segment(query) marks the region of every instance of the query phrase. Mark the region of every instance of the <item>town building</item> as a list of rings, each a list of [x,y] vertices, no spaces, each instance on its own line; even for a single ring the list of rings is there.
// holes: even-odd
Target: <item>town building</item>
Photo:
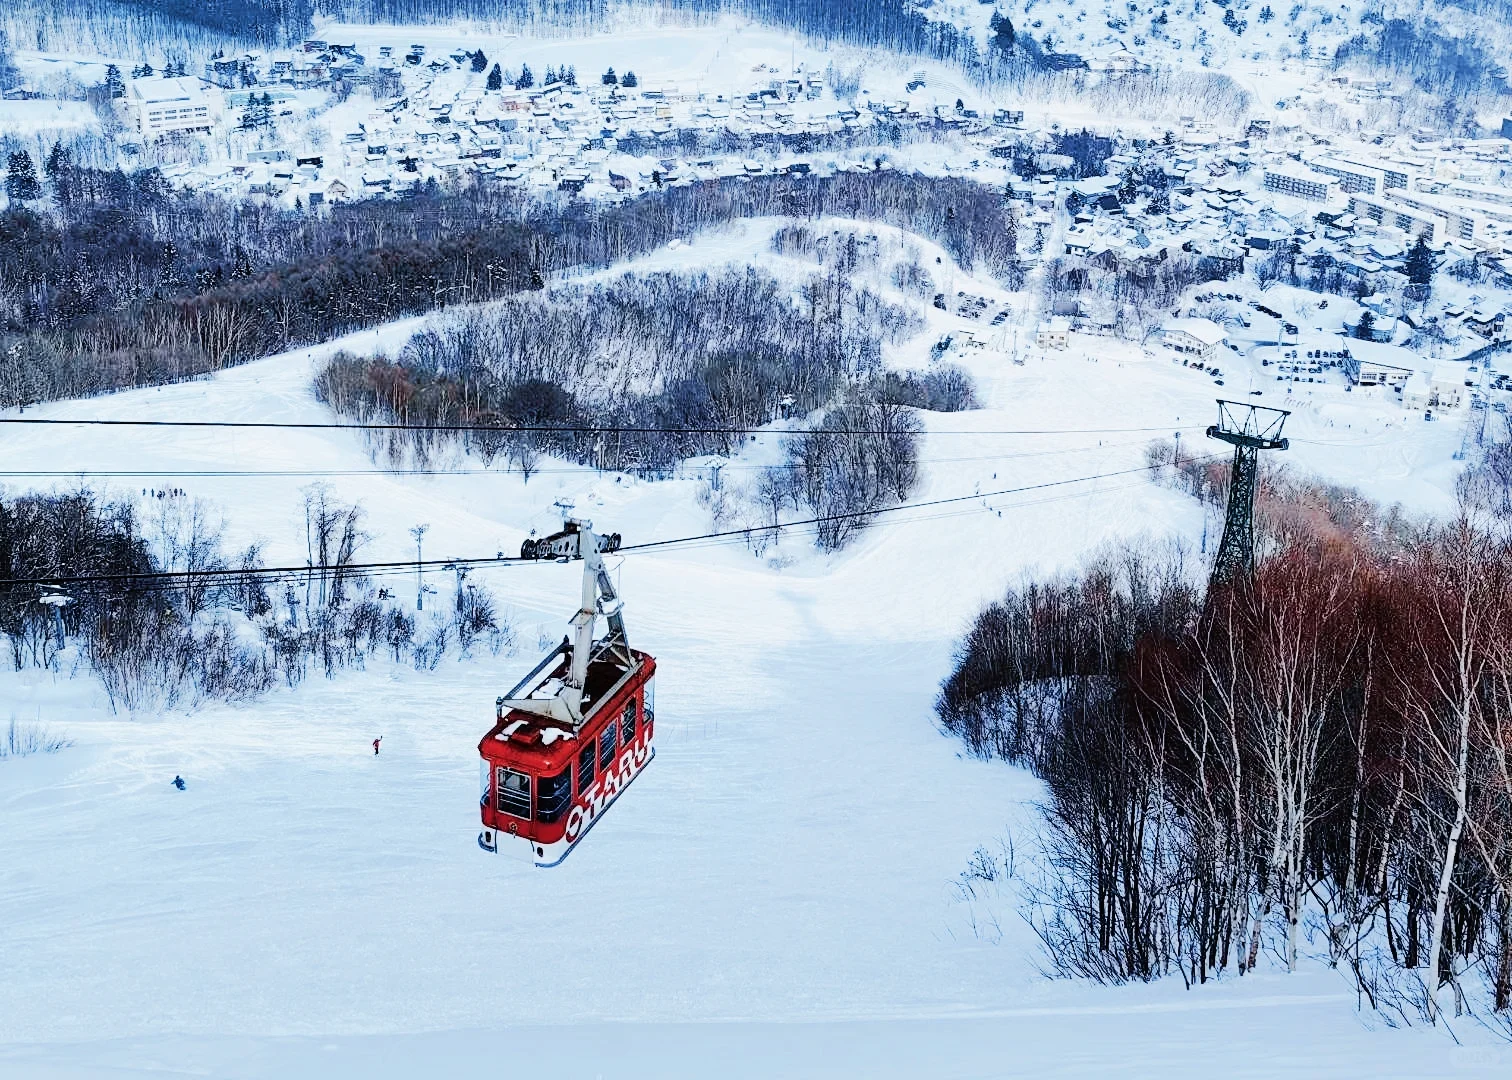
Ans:
[[[1419,192],[1392,192],[1393,201],[1423,212],[1441,216],[1446,220],[1448,238],[1470,243],[1489,241],[1494,230],[1492,224],[1512,225],[1512,206],[1472,201]]]
[[[171,78],[144,78],[132,80],[127,98],[136,131],[145,139],[181,132],[207,132],[212,129],[215,119],[210,99],[205,94],[200,80],[190,77]]]
[[[1403,204],[1394,199],[1373,194],[1355,193],[1350,196],[1350,210],[1358,219],[1370,221],[1382,226],[1397,229],[1411,237],[1424,236],[1431,246],[1440,246],[1448,234],[1451,224],[1446,216]]]
[[[1340,183],[1336,177],[1314,171],[1308,168],[1289,163],[1285,165],[1267,167],[1264,174],[1264,186],[1266,190],[1311,201],[1328,202],[1338,194]]]
[[[1349,194],[1358,193],[1380,195],[1385,189],[1386,174],[1380,169],[1332,157],[1323,157],[1310,162],[1313,171],[1337,178],[1342,191]]]

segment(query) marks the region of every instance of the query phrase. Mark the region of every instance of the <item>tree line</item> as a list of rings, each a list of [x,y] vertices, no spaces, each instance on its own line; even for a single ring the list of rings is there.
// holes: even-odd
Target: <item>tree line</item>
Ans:
[[[0,498],[0,641],[14,669],[86,670],[98,678],[114,709],[166,708],[206,700],[234,701],[255,698],[281,683],[294,686],[309,675],[362,667],[376,655],[430,670],[445,656],[484,647],[494,652],[514,646],[514,631],[487,586],[457,578],[454,593],[423,617],[354,566],[371,537],[363,526],[364,511],[318,485],[307,490],[301,507],[308,570],[274,579],[266,574],[260,547],[226,550],[223,522],[209,505],[177,491],[147,491],[141,499],[109,496],[86,487],[59,493],[32,493]],[[40,578],[85,578],[50,587],[27,583]]]
[[[562,286],[451,314],[413,336],[396,359],[337,354],[316,375],[316,395],[341,415],[414,427],[372,435],[374,451],[397,465],[429,462],[440,449],[454,445],[522,472],[527,484],[542,454],[650,476],[667,475],[679,461],[695,455],[739,453],[746,431],[783,418],[820,414],[813,430],[791,441],[788,464],[759,499],[774,521],[785,506],[808,506],[819,516],[852,515],[818,530],[819,545],[829,551],[844,545],[876,507],[908,495],[916,475],[918,407],[965,408],[975,405],[971,381],[961,370],[943,364],[924,374],[882,371],[882,345],[915,336],[924,324],[917,312],[883,298],[854,280],[866,246],[837,237],[835,255],[796,289],[755,267],[718,272],[626,274],[606,282]],[[777,246],[793,247],[800,225],[778,230]],[[421,430],[446,425],[478,425],[486,430],[455,432]]]
[[[1456,36],[1432,19],[1382,19],[1378,15],[1373,28],[1341,44],[1335,53],[1335,68],[1366,64],[1406,76],[1419,91],[1451,97],[1461,97],[1486,92],[1501,97],[1509,92],[1504,70],[1495,61],[1493,48],[1475,35]]]
[[[317,396],[343,416],[413,425],[483,424],[501,429],[457,435],[470,449],[485,453],[550,453],[617,469],[664,470],[685,456],[738,451],[743,436],[722,431],[760,426],[776,418],[780,404],[801,416],[834,399],[842,385],[869,377],[880,368],[882,343],[904,339],[923,328],[919,316],[852,285],[845,273],[816,276],[803,286],[801,303],[771,274],[754,267],[719,272],[626,274],[604,283],[563,286],[448,315],[412,337],[396,360],[337,356],[316,377]],[[446,434],[403,432],[411,449],[419,451]],[[584,427],[610,432],[609,443]],[[507,432],[518,427],[562,429]]]
[[[1252,576],[1204,592],[1182,554],[1119,547],[1077,575],[1025,583],[982,611],[965,637],[936,705],[942,724],[976,754],[1022,763],[1046,781],[1044,878],[1029,885],[1026,911],[1056,971],[1104,981],[1147,980],[1175,973],[1189,983],[1250,971],[1269,953],[1291,970],[1311,948],[1350,975],[1365,1004],[1398,1024],[1473,1011],[1512,1034],[1512,637],[1512,540],[1467,518],[1441,525],[1410,524],[1349,493],[1292,482],[1264,500],[1265,553]]]
[[[543,287],[547,277],[564,269],[601,267],[728,221],[749,216],[843,216],[891,223],[936,240],[963,264],[1007,278],[1017,274],[1012,210],[995,190],[959,178],[930,178],[889,170],[823,176],[774,176],[671,186],[613,206],[563,198],[529,200],[494,183],[469,184],[453,190],[423,184],[395,199],[374,199],[338,206],[319,216],[170,189],[154,171],[127,174],[74,166],[63,156],[46,164],[51,206],[10,208],[0,219],[0,408],[186,378],[393,319],[461,302],[494,300]]]

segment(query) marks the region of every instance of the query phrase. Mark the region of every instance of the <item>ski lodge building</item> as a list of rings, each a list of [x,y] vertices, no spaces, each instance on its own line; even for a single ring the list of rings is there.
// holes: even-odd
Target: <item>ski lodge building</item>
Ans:
[[[1403,407],[1413,411],[1433,407],[1444,409],[1457,409],[1465,402],[1464,368],[1451,362],[1440,362],[1434,366],[1431,372],[1415,372],[1403,386],[1402,401]]]
[[[1038,348],[1064,350],[1069,346],[1070,320],[1062,316],[1055,316],[1038,324],[1036,335],[1036,344]]]
[[[1162,329],[1163,343],[1170,349],[1188,355],[1205,363],[1215,358],[1218,349],[1224,340],[1224,330],[1211,320],[1200,318],[1171,319]]]

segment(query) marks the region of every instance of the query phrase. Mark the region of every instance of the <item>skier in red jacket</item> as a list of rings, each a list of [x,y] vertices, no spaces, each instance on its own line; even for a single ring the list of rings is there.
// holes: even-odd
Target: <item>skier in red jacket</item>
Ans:
[[[374,755],[378,757],[382,736],[374,739],[373,744]]]

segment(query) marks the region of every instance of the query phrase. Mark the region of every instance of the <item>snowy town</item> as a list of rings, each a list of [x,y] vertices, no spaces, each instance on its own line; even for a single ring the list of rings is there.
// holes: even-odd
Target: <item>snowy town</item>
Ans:
[[[124,152],[185,188],[310,210],[357,199],[400,196],[418,184],[496,183],[539,196],[621,201],[664,186],[730,182],[745,177],[907,168],[972,178],[999,189],[1014,207],[1021,265],[1072,282],[1026,331],[1015,324],[973,337],[980,309],[964,303],[956,347],[1016,343],[1063,351],[1076,335],[1129,335],[1129,311],[1076,293],[1075,281],[1098,271],[1134,282],[1154,280],[1173,258],[1232,282],[1237,291],[1188,289],[1159,325],[1141,312],[1139,336],[1225,385],[1224,371],[1249,362],[1247,387],[1286,393],[1384,389],[1405,409],[1421,412],[1506,408],[1491,355],[1512,333],[1506,315],[1512,292],[1512,119],[1496,137],[1475,139],[1362,131],[1351,139],[1312,131],[1297,106],[1230,126],[1182,115],[1162,131],[1159,125],[1061,124],[1045,113],[990,104],[958,83],[921,69],[888,85],[809,60],[753,64],[713,89],[651,69],[532,68],[474,51],[369,36],[365,41],[310,39],[290,51],[207,56],[200,65],[109,67],[106,78]],[[1296,94],[1334,92],[1358,103],[1391,96],[1390,83],[1342,75]],[[1092,71],[1138,71],[1141,63],[1120,47],[1082,63]]]

